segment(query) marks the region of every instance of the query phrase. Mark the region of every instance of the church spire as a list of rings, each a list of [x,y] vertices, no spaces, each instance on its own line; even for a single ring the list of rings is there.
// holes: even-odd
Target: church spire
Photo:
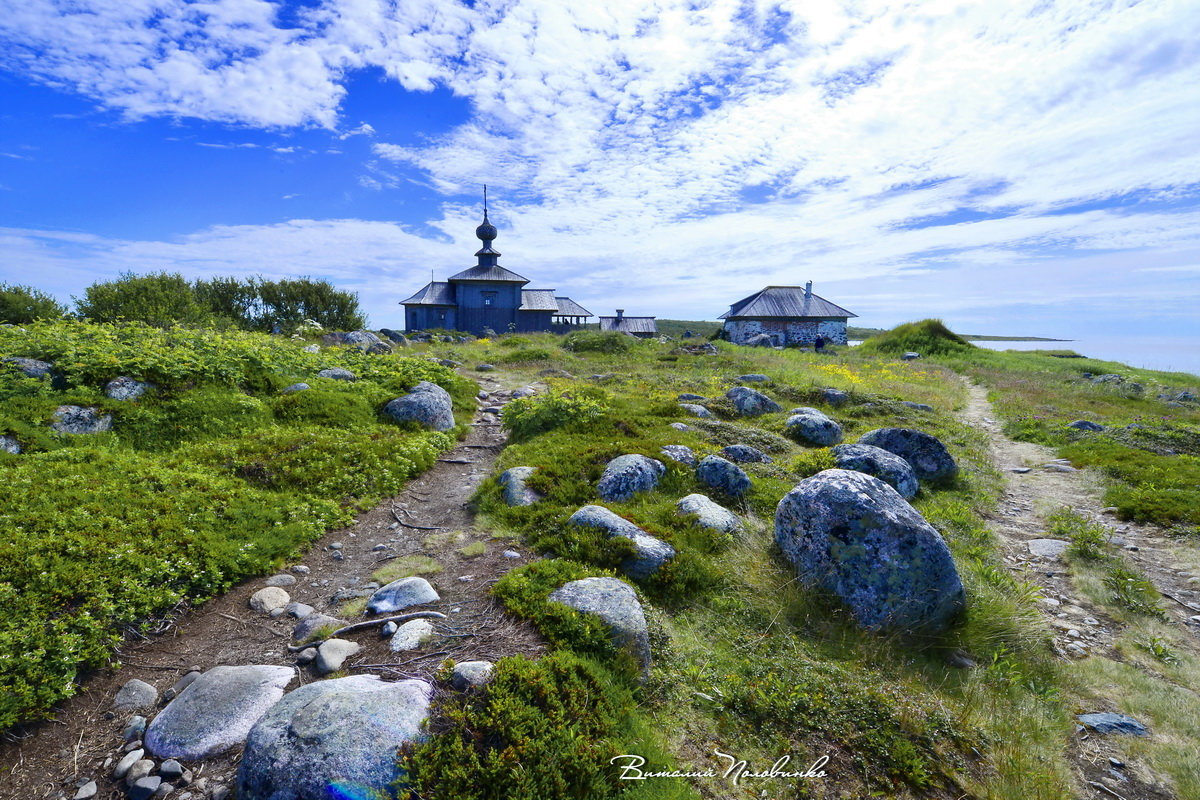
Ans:
[[[487,193],[487,188],[484,184],[484,215],[482,224],[476,228],[476,234],[483,244],[480,250],[475,254],[479,260],[479,266],[495,266],[497,258],[502,254],[492,248],[491,243],[498,235],[497,229],[490,222],[488,218]]]

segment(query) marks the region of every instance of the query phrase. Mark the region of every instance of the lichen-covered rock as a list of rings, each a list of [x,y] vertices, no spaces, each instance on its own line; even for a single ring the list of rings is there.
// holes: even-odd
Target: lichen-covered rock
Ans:
[[[411,607],[440,601],[440,596],[426,579],[419,577],[407,577],[392,582],[374,591],[367,603],[367,611],[373,614],[389,613],[403,610]]]
[[[476,660],[456,663],[452,671],[451,682],[452,686],[460,691],[466,691],[470,689],[482,687],[491,681],[494,668],[493,662],[485,660]]]
[[[289,667],[270,665],[217,666],[204,673],[179,694],[151,723],[146,732],[145,743],[148,750],[160,758],[177,758],[186,761],[201,760],[225,751],[242,743],[253,726],[283,695],[284,689],[294,678],[294,670]]]
[[[390,329],[385,328],[380,329],[380,333],[390,341],[401,346],[408,346],[408,339],[403,333]]]
[[[722,448],[722,455],[729,460],[738,463],[772,463],[773,459],[768,455],[757,448],[742,444],[734,444]]]
[[[344,620],[320,613],[309,613],[303,617],[293,629],[292,637],[294,641],[301,642],[306,641],[321,629],[326,629],[330,632],[341,628],[347,624]]]
[[[1068,424],[1067,427],[1077,430],[1087,432],[1100,432],[1104,430],[1103,426],[1092,421],[1079,419]]]
[[[711,418],[713,415],[707,408],[693,403],[680,403],[679,407],[696,417],[701,418]]]
[[[349,370],[338,367],[319,370],[318,377],[347,381],[353,381],[357,380],[357,375]]]
[[[375,334],[369,331],[358,330],[342,334],[340,345],[354,347],[363,352],[375,354],[390,353],[392,348]]]
[[[658,461],[639,454],[626,454],[613,459],[607,465],[598,483],[598,493],[602,499],[612,502],[626,501],[638,493],[653,490],[665,471],[664,465]]]
[[[619,536],[628,539],[634,544],[635,554],[622,562],[621,568],[628,575],[636,579],[644,579],[654,574],[664,564],[674,558],[676,551],[671,545],[649,534],[635,525],[602,506],[588,505],[575,512],[568,520],[569,524],[578,526],[599,528],[605,531],[609,537]]]
[[[53,365],[47,362],[42,361],[30,358],[18,357],[8,357],[0,360],[0,363],[6,363],[12,365],[26,376],[34,378],[40,378],[53,377]]]
[[[315,662],[315,666],[319,674],[326,675],[340,670],[347,658],[358,653],[361,647],[358,643],[343,639],[333,638],[325,641],[317,649],[317,656]]]
[[[300,382],[290,385],[281,390],[281,393],[288,394],[307,390],[311,388],[309,384],[304,382]]]
[[[508,506],[529,506],[542,499],[541,495],[528,487],[526,482],[537,471],[535,467],[523,466],[506,469],[498,478],[498,482],[503,488],[503,498]]]
[[[677,401],[688,402],[704,401],[707,399],[703,396],[692,393],[682,393],[677,396]]]
[[[290,602],[290,596],[285,590],[277,586],[267,586],[255,592],[249,600],[249,605],[252,610],[262,613],[268,613],[277,608],[285,608]]]
[[[295,689],[274,706],[250,731],[237,776],[238,800],[328,800],[332,797],[392,797],[391,784],[404,776],[398,765],[397,750],[405,744],[424,740],[432,692],[431,684],[414,678],[388,684],[376,676],[356,675],[349,677],[319,681]]]
[[[702,459],[696,469],[696,477],[703,484],[724,494],[736,497],[743,494],[751,488],[751,482],[749,476],[740,467],[726,459],[713,455],[709,455]]]
[[[911,409],[919,411],[931,412],[934,410],[932,406],[928,404],[921,403],[910,401],[900,401],[900,405],[904,406]]]
[[[801,583],[820,588],[840,597],[862,628],[879,631],[937,631],[946,628],[963,610],[966,598],[952,555],[938,532],[889,485],[864,473],[833,468],[804,480],[778,503],[775,521],[775,539],[787,559],[794,565]]]
[[[139,679],[134,678],[126,682],[118,692],[114,700],[114,708],[119,711],[127,711],[153,707],[158,701],[158,690],[153,686]]]
[[[51,424],[51,428],[60,434],[73,435],[84,435],[95,434],[110,431],[112,427],[113,419],[111,415],[100,413],[98,409],[73,405],[64,405],[58,407],[54,413],[54,420]]]
[[[632,587],[617,578],[605,577],[591,577],[568,583],[551,593],[547,599],[566,605],[579,611],[597,616],[606,624],[615,643],[629,652],[635,657],[645,673],[649,670],[651,656],[648,629],[642,607]]]
[[[5,434],[0,436],[0,452],[5,452],[11,454],[19,454],[23,451],[18,440],[13,436]]]
[[[906,500],[912,499],[918,491],[919,483],[911,466],[907,461],[892,453],[877,447],[861,444],[843,444],[834,447],[832,451],[838,468],[861,472],[878,478],[893,487]]]
[[[929,434],[912,429],[894,428],[885,428],[868,432],[859,438],[858,443],[875,446],[895,454],[906,460],[911,465],[918,480],[940,481],[954,477],[959,470],[956,463],[944,445],[936,438]]]
[[[785,433],[795,441],[810,446],[825,447],[835,445],[843,439],[843,432],[841,426],[818,409],[807,407],[792,409],[791,415],[785,423]]]
[[[696,465],[697,461],[695,454],[689,447],[682,445],[667,445],[662,447],[660,451],[665,457],[682,464],[693,467]]]
[[[822,401],[836,408],[843,406],[850,401],[850,395],[846,392],[842,390],[834,388],[825,388],[821,390],[821,397]]]
[[[753,374],[748,374],[737,376],[737,380],[743,382],[767,382],[771,379],[767,376],[762,374],[752,373]]]
[[[427,619],[418,619],[409,621],[400,626],[393,632],[389,644],[390,649],[395,652],[418,650],[435,637],[436,632],[432,622]]]
[[[104,393],[110,399],[121,401],[130,401],[140,397],[154,385],[152,383],[140,381],[128,376],[120,376],[109,381],[105,386]]]
[[[421,381],[408,394],[393,400],[385,406],[384,412],[398,422],[407,422],[412,421],[432,430],[441,431],[449,430],[455,426],[451,396],[441,387],[426,381]]]
[[[733,404],[739,415],[753,417],[768,413],[775,413],[783,410],[781,405],[756,390],[743,386],[732,388],[726,392],[726,396]]]
[[[695,517],[696,523],[709,529],[729,534],[736,533],[742,529],[742,521],[736,514],[710,499],[706,495],[695,493],[682,498],[676,505],[677,512],[682,515]]]

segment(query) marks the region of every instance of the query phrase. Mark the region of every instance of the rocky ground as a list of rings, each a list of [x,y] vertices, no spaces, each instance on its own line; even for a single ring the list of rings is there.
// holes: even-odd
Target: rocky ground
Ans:
[[[1006,564],[1023,579],[1039,586],[1043,596],[1039,603],[1054,636],[1054,648],[1065,660],[1098,657],[1122,660],[1113,645],[1122,625],[1078,591],[1062,558],[1068,542],[1046,537],[1046,517],[1064,505],[1110,530],[1109,541],[1150,580],[1166,600],[1166,611],[1173,623],[1187,627],[1194,634],[1200,631],[1200,573],[1181,568],[1194,560],[1191,552],[1155,526],[1117,522],[1101,500],[1103,490],[1094,474],[1073,467],[1047,447],[1008,439],[994,414],[985,389],[971,384],[963,419],[989,435],[994,463],[1007,474],[1007,486],[991,526],[1000,537]],[[1081,731],[1072,746],[1079,784],[1091,787],[1092,796],[1155,799],[1175,796],[1162,788],[1161,778],[1135,764],[1125,764],[1109,739]],[[1117,711],[1115,707],[1088,710]]]
[[[415,651],[393,652],[376,626],[341,636],[361,647],[344,661],[340,675],[378,675],[386,679],[431,678],[444,659],[493,661],[511,654],[541,652],[544,644],[534,627],[507,614],[492,599],[488,590],[503,573],[531,557],[520,548],[477,527],[468,500],[489,473],[506,439],[499,425],[499,410],[513,395],[497,378],[482,377],[479,410],[469,435],[453,450],[442,455],[434,467],[411,482],[400,495],[361,515],[352,527],[329,533],[278,576],[248,582],[196,609],[181,608],[149,633],[131,631],[120,652],[121,668],[88,676],[76,697],[62,704],[52,720],[7,734],[0,751],[0,763],[12,766],[0,772],[0,798],[126,798],[131,780],[112,777],[142,746],[137,717],[153,717],[194,673],[222,665],[279,665],[295,675],[290,690],[313,680],[317,665],[300,666],[305,656],[289,650],[297,617],[281,608],[273,614],[252,609],[251,598],[270,584],[286,594],[292,609],[358,621],[357,608],[379,583],[372,574],[391,565],[419,567],[441,598],[419,608],[446,614],[434,622],[435,638]],[[241,753],[240,747],[216,757],[189,764],[132,764],[132,775],[151,765],[178,800],[204,800],[228,797]],[[121,688],[136,679],[127,692],[131,704],[120,710],[113,705]]]

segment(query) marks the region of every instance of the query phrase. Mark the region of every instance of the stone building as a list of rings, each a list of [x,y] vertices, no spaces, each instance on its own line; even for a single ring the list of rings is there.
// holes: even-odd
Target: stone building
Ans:
[[[616,309],[616,316],[603,316],[599,318],[601,331],[625,333],[640,338],[650,338],[657,335],[656,317],[625,317],[623,309]]]
[[[811,280],[804,287],[790,286],[770,286],[733,304],[720,318],[724,320],[724,331],[731,342],[745,344],[755,337],[766,334],[775,346],[812,344],[819,335],[832,344],[847,344],[847,320],[857,315],[813,293]]]
[[[567,297],[556,296],[554,289],[527,289],[528,279],[497,264],[500,253],[492,247],[498,231],[489,221],[485,202],[483,223],[475,231],[483,246],[476,254],[478,264],[449,277],[447,281],[432,281],[400,304],[405,307],[405,329],[410,332],[439,328],[460,331],[482,337],[487,332],[560,332],[585,324],[592,314]]]

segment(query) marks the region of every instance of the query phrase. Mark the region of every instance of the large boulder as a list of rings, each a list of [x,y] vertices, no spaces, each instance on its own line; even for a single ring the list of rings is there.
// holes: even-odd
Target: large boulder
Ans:
[[[682,445],[665,445],[660,450],[661,454],[670,459],[676,462],[692,467],[696,466],[697,460],[694,451],[689,447]]]
[[[390,329],[385,328],[380,329],[380,333],[390,341],[403,347],[408,345],[408,339],[403,333]]]
[[[609,537],[622,537],[630,540],[634,544],[635,553],[624,561],[621,566],[623,572],[636,579],[644,579],[652,575],[675,556],[676,552],[671,545],[651,535],[635,525],[602,506],[588,505],[575,512],[568,520],[568,524],[584,527],[600,528],[606,532]]]
[[[745,493],[751,486],[750,478],[740,467],[726,459],[713,455],[709,455],[702,459],[696,469],[696,477],[703,484],[726,495],[736,497]]]
[[[332,797],[392,797],[391,784],[404,776],[398,766],[397,750],[405,744],[424,740],[432,692],[431,684],[416,678],[389,683],[369,674],[312,682],[291,692],[270,710],[250,732],[237,776],[238,800],[328,800]]]
[[[22,449],[19,441],[13,436],[7,435],[0,435],[0,452],[5,452],[11,454],[20,454]]]
[[[703,406],[693,403],[679,403],[680,408],[698,418],[711,418],[713,415],[708,409]]]
[[[391,346],[386,343],[377,335],[369,331],[359,330],[342,334],[340,345],[354,347],[362,352],[379,354],[391,352]]]
[[[599,496],[606,501],[619,502],[628,500],[638,493],[653,490],[666,469],[660,461],[638,454],[626,454],[613,459],[607,465],[597,485]]]
[[[649,634],[643,610],[633,589],[621,580],[610,577],[590,577],[568,583],[551,593],[547,599],[566,605],[579,611],[599,617],[609,629],[613,642],[632,654],[644,672],[648,672],[650,664],[650,653]]]
[[[105,386],[104,393],[110,399],[121,401],[130,401],[138,398],[154,386],[151,383],[140,381],[128,376],[120,376],[109,381]]]
[[[1105,428],[1101,425],[1089,420],[1078,419],[1068,424],[1066,427],[1085,432],[1102,432]]]
[[[841,444],[832,449],[838,469],[858,471],[878,478],[893,487],[906,500],[912,499],[918,491],[919,483],[910,464],[895,454],[874,446],[861,444]]]
[[[393,400],[385,406],[384,412],[398,422],[408,422],[412,421],[432,430],[445,431],[455,426],[451,396],[444,388],[423,380],[415,386],[408,394]]]
[[[102,414],[98,409],[73,405],[63,405],[56,409],[51,427],[56,432],[67,435],[85,435],[106,432],[111,430],[113,421],[112,415]]]
[[[757,448],[748,445],[740,444],[733,444],[722,448],[722,455],[730,461],[741,463],[772,463],[773,459],[768,455]]]
[[[216,666],[204,673],[187,687],[157,715],[146,730],[144,741],[147,749],[159,758],[177,758],[186,761],[200,760],[228,750],[242,743],[253,726],[283,696],[285,687],[296,677],[292,667],[269,665],[246,666]]]
[[[743,386],[738,386],[727,391],[726,396],[733,404],[738,414],[742,416],[759,416],[763,414],[779,412],[783,410],[781,405],[754,389]]]
[[[822,401],[836,408],[846,405],[851,399],[849,394],[842,390],[834,388],[825,388],[821,390],[821,397]]]
[[[944,445],[936,438],[929,434],[912,429],[894,428],[885,428],[868,432],[859,438],[858,443],[870,445],[886,450],[906,460],[912,467],[917,478],[923,481],[928,480],[937,481],[952,478],[958,473],[958,466]]]
[[[437,602],[441,599],[438,593],[426,579],[414,576],[402,578],[384,585],[373,592],[368,601],[366,608],[369,613],[376,614],[397,612],[415,606]]]
[[[785,433],[794,440],[807,446],[825,447],[835,445],[843,439],[843,432],[841,426],[818,409],[807,407],[793,409],[785,424]]]
[[[0,363],[6,363],[12,365],[26,376],[34,378],[42,378],[53,377],[53,365],[47,362],[42,361],[30,358],[18,357],[8,357],[0,360]]]
[[[536,471],[536,467],[524,466],[518,466],[506,470],[499,476],[498,481],[503,489],[503,498],[508,506],[529,506],[542,499],[541,495],[527,486],[527,481]]]
[[[684,516],[694,517],[694,521],[701,526],[723,533],[732,534],[742,530],[742,521],[738,516],[729,510],[702,494],[696,493],[682,498],[676,505],[677,513]]]
[[[804,480],[778,503],[775,521],[775,539],[804,585],[830,592],[844,602],[860,626],[873,631],[938,631],[947,627],[965,608],[964,590],[949,550],[939,533],[890,486],[880,480],[860,472],[832,468]]]

